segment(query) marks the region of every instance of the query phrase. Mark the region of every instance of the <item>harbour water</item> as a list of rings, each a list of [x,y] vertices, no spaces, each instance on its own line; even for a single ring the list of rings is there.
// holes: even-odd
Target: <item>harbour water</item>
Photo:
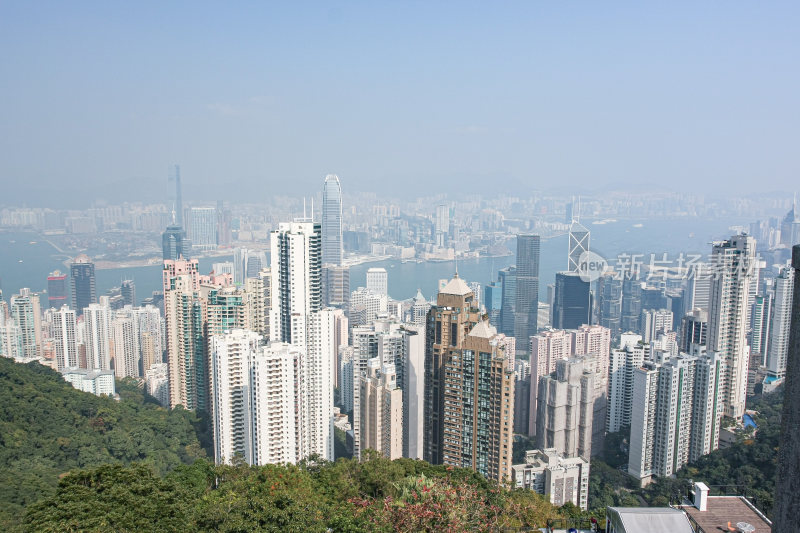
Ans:
[[[731,236],[730,226],[749,224],[750,220],[720,219],[702,219],[678,217],[671,219],[589,221],[583,221],[591,232],[591,249],[608,259],[613,259],[622,253],[655,254],[660,258],[665,254],[672,261],[681,253],[709,253],[711,241]],[[46,277],[54,270],[67,271],[63,263],[65,257],[35,233],[29,232],[0,233],[0,287],[6,300],[23,286],[39,292],[46,289]],[[351,289],[364,286],[367,269],[374,266],[384,267],[388,270],[390,296],[396,299],[412,298],[420,288],[427,299],[435,295],[439,280],[451,278],[456,268],[455,262],[402,262],[397,259],[357,265],[351,268]],[[126,278],[135,280],[138,300],[161,288],[161,268],[157,265],[97,270],[96,274],[98,294],[103,294]],[[546,299],[546,284],[553,283],[556,272],[566,268],[567,235],[542,240],[540,266],[540,299]],[[461,278],[485,284],[497,278],[497,270],[515,264],[515,256],[459,260],[457,266]],[[212,263],[232,260],[232,257],[200,258],[201,272],[210,272]],[[513,239],[508,242],[512,252],[515,245]]]

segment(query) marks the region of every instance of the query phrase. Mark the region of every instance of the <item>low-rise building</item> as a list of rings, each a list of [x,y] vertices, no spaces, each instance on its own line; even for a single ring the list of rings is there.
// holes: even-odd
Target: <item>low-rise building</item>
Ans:
[[[63,378],[75,388],[84,392],[88,392],[100,396],[102,395],[115,396],[115,388],[114,373],[109,370],[90,370],[75,368],[67,368],[62,371]]]
[[[512,482],[515,487],[529,489],[546,496],[554,505],[559,506],[570,502],[586,511],[588,507],[588,486],[590,463],[580,457],[566,458],[560,455],[554,447],[542,450],[530,450],[526,452],[525,463],[512,466]]]

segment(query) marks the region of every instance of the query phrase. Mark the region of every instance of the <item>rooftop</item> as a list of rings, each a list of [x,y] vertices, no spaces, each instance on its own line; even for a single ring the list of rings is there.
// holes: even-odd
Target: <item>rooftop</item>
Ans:
[[[457,273],[452,280],[448,282],[446,286],[439,291],[440,293],[445,294],[460,296],[464,296],[473,292],[463,279],[459,278]]]
[[[473,337],[490,338],[494,337],[497,333],[496,329],[490,325],[488,321],[481,321],[474,326],[468,335]]]
[[[741,496],[708,496],[707,501],[706,511],[701,511],[692,505],[680,506],[690,517],[698,525],[707,533],[722,531],[729,531],[728,524],[735,529],[740,522],[751,524],[754,528],[751,533],[769,533],[771,529],[771,522],[745,498]]]
[[[642,532],[655,533],[694,533],[689,521],[684,513],[677,509],[666,507],[607,507],[607,515],[615,532],[634,533]],[[711,533],[711,529],[706,533]]]

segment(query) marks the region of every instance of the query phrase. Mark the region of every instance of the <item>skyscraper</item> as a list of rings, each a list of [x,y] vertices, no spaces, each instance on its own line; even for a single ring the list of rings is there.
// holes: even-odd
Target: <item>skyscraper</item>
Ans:
[[[95,266],[86,254],[81,254],[75,258],[71,264],[70,269],[72,301],[71,307],[79,316],[83,314],[83,310],[91,304],[97,302],[96,284],[95,275]]]
[[[699,308],[694,309],[683,317],[681,326],[681,330],[678,342],[678,347],[681,352],[693,353],[692,344],[706,346],[707,342],[708,322],[708,311]]]
[[[613,350],[610,355],[609,374],[607,422],[606,427],[608,432],[619,432],[621,428],[630,426],[631,420],[633,393],[633,379],[634,371],[642,366],[649,353],[649,345],[638,342],[634,344],[625,344],[619,349]],[[640,342],[642,337],[636,336]]]
[[[135,282],[132,280],[123,280],[120,287],[121,291],[121,295],[123,300],[123,304],[134,307],[137,305],[136,295],[135,288]]]
[[[206,300],[200,293],[200,279],[197,260],[184,260],[164,261],[163,279],[164,283],[164,299],[166,339],[170,394],[170,407],[181,405],[188,409],[208,410],[209,405],[208,382],[208,370],[205,349],[205,324]]]
[[[91,370],[110,370],[112,334],[111,327],[110,309],[104,305],[98,304],[91,304],[84,310],[85,336],[87,368]]]
[[[251,331],[236,329],[210,339],[210,356],[212,377],[213,417],[215,460],[217,464],[232,463],[236,455],[250,465],[294,463],[308,456],[302,451],[306,437],[304,430],[306,411],[303,399],[303,352],[299,347],[283,343],[273,343],[260,347],[261,336]]]
[[[217,211],[215,207],[210,206],[204,207],[192,207],[189,211],[189,230],[192,248],[193,250],[204,251],[208,251],[215,250],[218,242],[217,237]]]
[[[640,333],[645,343],[649,343],[655,340],[659,333],[665,333],[673,330],[673,315],[671,311],[667,309],[647,309],[642,311],[640,322]]]
[[[747,386],[748,359],[747,354],[747,341],[749,288],[755,256],[756,243],[752,237],[745,235],[736,235],[725,241],[713,243],[711,261],[714,268],[710,294],[708,336],[708,351],[718,352],[724,363],[722,381],[724,416],[740,419],[744,411]]]
[[[260,271],[268,266],[265,252],[260,250],[241,248],[234,249],[234,266],[233,270],[234,276],[234,282],[238,284],[244,284],[246,279],[250,278],[257,277]]]
[[[569,233],[568,256],[568,266],[567,270],[571,272],[575,272],[579,271],[580,265],[580,259],[582,254],[589,251],[590,239],[590,231],[576,220],[573,220],[570,226]]]
[[[510,479],[514,404],[514,373],[498,340],[496,330],[480,318],[480,310],[474,307],[474,296],[468,285],[456,275],[438,294],[437,303],[428,314],[426,337],[425,372],[425,459],[434,464],[443,464],[473,469],[488,478],[497,480]]]
[[[780,242],[786,246],[791,247],[796,244],[800,243],[800,218],[795,201],[792,208],[785,216],[781,223],[780,230]]]
[[[342,196],[340,180],[336,174],[330,174],[325,177],[323,193],[322,236],[322,264],[342,265],[343,255],[342,222]]]
[[[784,267],[775,279],[774,290],[774,303],[772,313],[770,338],[766,361],[767,371],[771,376],[784,377],[785,373],[789,346],[789,336],[791,324],[791,308],[793,299],[794,281],[794,270],[790,267]]]
[[[573,353],[571,333],[564,329],[544,331],[530,339],[530,371],[529,406],[528,410],[529,420],[527,424],[529,436],[535,436],[536,428],[538,393],[539,379],[554,372],[556,368],[557,361],[571,357]]]
[[[256,356],[261,338],[257,333],[240,329],[236,329],[210,339],[210,356],[212,378],[214,455],[216,464],[231,464],[236,454],[249,464],[257,464],[255,449],[258,443],[254,425],[254,412],[261,408],[272,412],[274,416],[287,415],[291,418],[291,412],[284,413],[279,410],[270,410],[267,405],[259,406],[253,404],[253,395],[252,383]],[[289,383],[293,382],[293,376],[289,376]]]
[[[321,224],[308,221],[280,223],[278,230],[271,232],[271,291],[270,330],[272,340],[296,343],[292,331],[292,315],[302,315],[304,322],[310,314],[320,309],[322,302],[321,279]]]
[[[76,313],[65,304],[61,308],[53,313],[53,336],[57,365],[57,369],[60,371],[66,368],[78,368],[77,338]]]
[[[555,448],[557,452],[567,457],[580,456],[589,462],[592,449],[593,402],[593,392],[595,388],[595,374],[585,368],[584,361],[576,358],[556,361],[556,373],[541,377],[539,382],[537,407],[536,430],[537,448]]]
[[[424,391],[425,383],[425,331],[424,327],[406,325],[403,329],[403,362],[400,383],[402,390],[403,414],[403,456],[414,459],[422,459],[424,455],[424,446],[423,442],[425,413],[424,409],[425,395]]]
[[[774,294],[770,292],[764,295],[756,295],[752,308],[750,325],[749,344],[751,348],[751,357],[758,355],[759,365],[766,366],[769,345],[772,311],[774,299]]]
[[[381,364],[380,358],[373,358],[368,361],[366,374],[360,378],[360,449],[364,450],[371,449],[377,451],[387,458],[392,459],[401,458],[403,450],[403,407],[402,402],[403,392],[398,386],[394,364]]]
[[[335,309],[328,308],[312,312],[307,321],[307,341],[305,345],[302,403],[305,407],[303,433],[303,446],[301,450],[301,458],[317,455],[325,460],[334,461],[333,392],[333,365],[338,349],[336,345],[336,324]],[[293,344],[298,344],[296,337]]]
[[[552,314],[553,318],[552,324],[555,329],[575,329],[585,324],[590,324],[591,310],[590,283],[582,279],[578,272],[557,272],[556,277],[554,300]]]
[[[498,274],[498,280],[501,285],[501,300],[500,323],[499,331],[508,336],[514,336],[515,330],[516,283],[516,267],[510,266],[500,270]],[[520,339],[520,343],[525,342]]]
[[[116,311],[111,322],[111,327],[114,350],[114,369],[116,377],[121,379],[127,377],[140,377],[141,352],[140,352],[138,324],[130,309]]]
[[[42,352],[41,325],[41,312],[39,295],[26,288],[22,288],[18,294],[12,296],[10,302],[11,316],[18,328],[20,353],[20,357],[28,360],[41,356]]]
[[[648,361],[634,370],[632,399],[630,452],[627,472],[639,480],[643,486],[649,483],[652,476],[670,476],[683,466],[716,449],[719,441],[722,395],[720,380],[724,365],[720,357],[715,354],[696,356],[683,354],[660,363]]]
[[[515,318],[514,335],[521,353],[528,353],[530,337],[536,334],[538,329],[539,273],[540,239],[539,235],[517,235]]]
[[[619,276],[609,272],[602,275],[598,278],[597,283],[596,317],[592,320],[597,324],[610,329],[615,338],[620,333],[622,320],[622,281]]]
[[[349,311],[350,293],[350,274],[349,267],[329,264],[322,265],[322,277],[323,305],[337,308]]]
[[[162,234],[162,259],[175,261],[182,257],[188,258],[190,246],[187,246],[188,242],[184,229],[180,226],[176,225],[169,225]]]
[[[49,308],[59,309],[68,302],[67,274],[57,270],[49,274],[47,281],[48,305]]]
[[[450,213],[448,205],[437,205],[436,210],[436,214],[434,223],[435,237],[437,246],[442,247],[447,246],[450,229]]]

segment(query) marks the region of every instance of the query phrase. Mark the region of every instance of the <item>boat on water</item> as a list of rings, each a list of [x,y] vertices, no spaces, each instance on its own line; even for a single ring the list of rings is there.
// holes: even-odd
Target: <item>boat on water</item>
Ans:
[[[37,244],[37,241],[30,241],[29,243],[30,245],[34,245]]]
[[[20,259],[19,258],[18,263],[23,263],[23,261],[24,260]]]

